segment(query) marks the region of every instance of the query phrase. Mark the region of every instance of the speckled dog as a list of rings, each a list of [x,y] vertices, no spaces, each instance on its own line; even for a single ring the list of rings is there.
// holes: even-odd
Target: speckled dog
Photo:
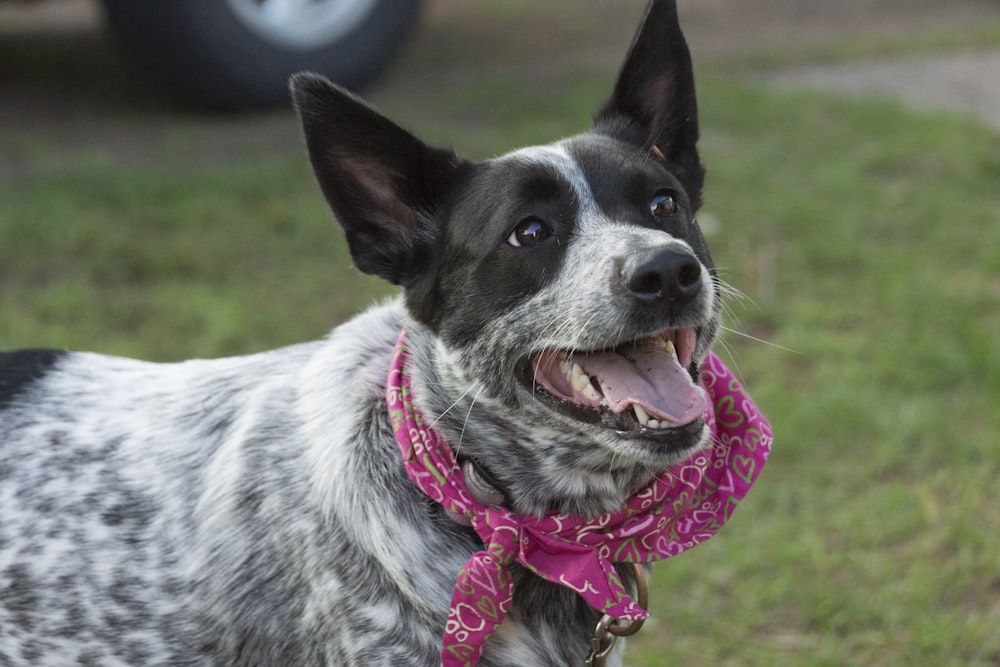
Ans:
[[[291,87],[318,182],[344,230],[357,267],[401,286],[401,297],[336,328],[326,340],[246,357],[161,365],[86,353],[23,351],[0,356],[0,665],[436,666],[456,573],[483,543],[413,485],[404,470],[385,404],[386,375],[400,330],[408,329],[414,401],[458,454],[473,495],[528,515],[557,510],[588,515],[619,508],[631,494],[706,442],[707,428],[690,396],[719,321],[719,287],[696,219],[704,174],[696,150],[698,130],[691,64],[672,0],[653,2],[613,90],[588,133],[476,164],[424,144],[357,98],[316,75],[296,75]],[[583,665],[594,625],[593,611],[572,592],[517,568],[514,607],[487,644],[480,667]],[[635,360],[651,349],[671,351],[664,367],[646,368]]]

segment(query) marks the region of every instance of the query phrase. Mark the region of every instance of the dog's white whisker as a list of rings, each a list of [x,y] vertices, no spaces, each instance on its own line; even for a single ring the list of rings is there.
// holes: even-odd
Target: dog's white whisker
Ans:
[[[737,350],[721,337],[716,342],[722,349],[732,368],[735,376],[742,382],[744,381],[744,376],[737,360]]]
[[[461,448],[470,417],[477,401],[483,390],[481,389],[479,393],[475,396],[471,400],[464,420],[459,435],[457,442],[454,446],[455,455],[459,456],[461,452]]]
[[[720,325],[720,330],[773,348],[785,352],[798,355],[804,354],[802,351],[787,347],[752,335],[745,332]]]
[[[431,421],[429,425],[432,428],[436,426],[440,420],[444,417],[453,409],[470,393],[476,388],[471,386],[441,412],[440,412],[438,416]]]

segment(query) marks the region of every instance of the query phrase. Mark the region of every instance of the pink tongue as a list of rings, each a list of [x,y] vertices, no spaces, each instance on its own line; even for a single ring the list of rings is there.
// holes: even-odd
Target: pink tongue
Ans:
[[[690,375],[672,354],[653,344],[648,344],[629,352],[629,358],[619,354],[604,354],[582,355],[576,360],[588,375],[597,379],[604,397],[603,402],[615,413],[622,412],[634,404],[640,405],[651,417],[681,425],[690,423],[702,416],[707,408],[707,402],[704,390],[693,382]]]

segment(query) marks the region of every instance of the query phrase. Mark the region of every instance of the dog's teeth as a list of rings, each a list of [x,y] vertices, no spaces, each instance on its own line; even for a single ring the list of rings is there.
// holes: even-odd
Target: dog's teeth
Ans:
[[[652,418],[650,416],[641,405],[633,404],[632,407],[637,420],[642,427],[653,429],[667,428],[669,421]]]
[[[567,358],[560,360],[560,368],[573,390],[581,394],[588,399],[595,402],[601,402],[602,396],[593,385],[592,379],[582,368],[578,363],[574,362]]]
[[[588,398],[596,402],[600,402],[602,400],[602,396],[595,388],[592,383],[588,381],[586,387],[582,391],[583,395]]]
[[[673,341],[667,337],[657,337],[655,340],[655,345],[672,356],[676,359],[677,355],[676,349]]]
[[[573,388],[579,390],[581,382],[580,375],[583,373],[581,368],[578,364],[574,363],[569,367],[568,377]]]
[[[647,426],[650,420],[648,413],[638,404],[633,404],[633,410],[638,421],[640,425]]]
[[[603,397],[599,391],[594,387],[594,384],[590,377],[579,364],[573,361],[572,357],[566,356],[559,360],[559,367],[573,391],[578,393],[595,403],[600,403]]]

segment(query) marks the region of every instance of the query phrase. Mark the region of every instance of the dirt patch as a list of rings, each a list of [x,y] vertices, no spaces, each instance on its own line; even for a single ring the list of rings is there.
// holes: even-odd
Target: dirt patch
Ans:
[[[709,56],[727,54],[737,58],[748,51],[786,49],[796,49],[800,46],[828,42],[905,40],[908,36],[926,32],[963,34],[987,20],[996,20],[1000,15],[1000,5],[994,0],[840,0],[833,2],[806,0],[680,0],[683,21],[694,51]]]
[[[272,146],[286,148],[299,137],[288,110],[232,116],[202,114],[163,96],[114,51],[104,34],[99,4],[93,0],[44,0],[30,3],[0,3],[0,176],[43,174],[54,156],[76,151],[98,152],[124,164],[174,159],[239,160]],[[403,58],[368,95],[390,111],[426,103],[441,91],[456,89],[471,78],[503,73],[511,77],[543,79],[568,68],[593,68],[614,74],[645,4],[618,0],[506,0],[502,2],[470,2],[466,0],[428,0],[424,21]],[[793,0],[680,0],[683,22],[697,63],[742,72],[749,54],[862,39],[896,39],[927,30],[962,32],[1000,16],[997,0],[841,0],[827,3]],[[835,90],[887,92],[886,81],[899,82],[901,95],[927,93],[931,83],[939,88],[934,97],[994,118],[997,112],[996,53],[971,63],[950,58],[934,59],[942,69],[928,79],[929,63],[877,64],[866,70],[813,69],[782,73],[772,79],[782,85],[827,86]]]
[[[829,67],[811,67],[770,74],[766,79],[775,87],[825,90],[853,96],[886,97],[896,98],[915,108],[964,113],[979,117],[1000,131],[1000,50],[963,53],[957,53],[905,58],[891,61],[866,62]]]

